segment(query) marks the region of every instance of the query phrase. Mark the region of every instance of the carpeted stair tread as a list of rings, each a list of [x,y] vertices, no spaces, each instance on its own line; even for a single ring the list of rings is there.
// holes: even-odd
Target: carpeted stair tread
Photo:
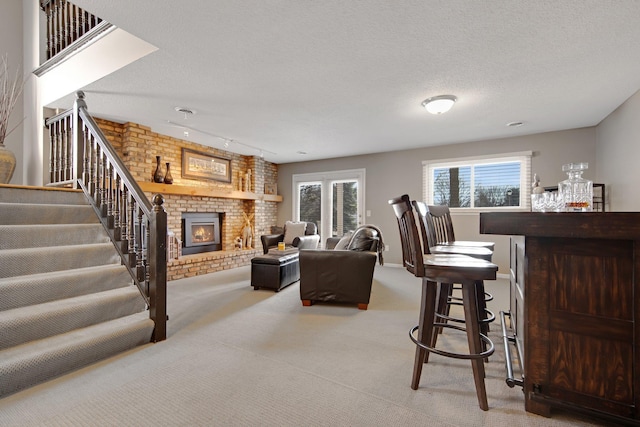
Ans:
[[[33,247],[42,247],[106,242],[110,241],[109,237],[104,228],[99,222],[92,224],[46,224],[24,225],[0,225],[0,234],[3,238],[0,242],[0,250],[7,249],[15,249]]]
[[[136,347],[150,342],[154,326],[146,311],[103,323],[14,347],[0,351],[0,397],[10,394],[83,367]]]
[[[100,292],[132,285],[131,277],[125,266],[118,264],[107,265],[95,266],[76,269],[4,278],[0,278],[0,311],[35,304],[39,304],[60,299],[70,298],[95,292]]]
[[[0,328],[0,398],[7,395],[146,343],[150,342],[154,327],[145,302],[94,209],[82,191],[0,185]]]
[[[111,320],[145,310],[146,305],[137,288],[132,286],[112,290],[30,306],[7,310],[0,312],[0,349],[4,349],[31,341],[68,332],[72,330]]]
[[[82,190],[62,189],[51,188],[4,185],[0,185],[0,202],[27,203],[58,204],[76,204],[80,205],[88,203]]]
[[[83,224],[99,222],[94,210],[90,205],[50,204],[10,203],[0,202],[0,224],[10,225],[25,224]]]
[[[23,276],[23,275],[65,270],[94,266],[120,263],[120,257],[111,242],[103,243],[36,248],[27,248],[8,250],[0,250],[0,277]]]

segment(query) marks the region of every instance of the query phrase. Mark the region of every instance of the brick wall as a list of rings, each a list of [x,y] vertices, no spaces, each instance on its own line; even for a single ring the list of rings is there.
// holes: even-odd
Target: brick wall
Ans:
[[[250,190],[258,194],[264,193],[265,184],[274,185],[277,181],[277,165],[266,161],[258,156],[245,156],[156,133],[149,128],[135,123],[120,124],[100,119],[95,119],[99,126],[119,154],[123,162],[137,181],[152,182],[157,163],[156,156],[161,156],[161,164],[164,172],[169,162],[174,185],[227,190],[241,190],[240,179],[246,176],[247,170],[251,170]],[[169,230],[182,240],[181,217],[182,212],[223,212],[222,245],[224,250],[200,254],[187,255],[168,262],[167,279],[172,280],[248,265],[252,257],[262,252],[260,235],[269,233],[271,225],[276,225],[277,217],[277,203],[272,201],[235,199],[182,195],[164,195]],[[228,159],[231,165],[231,183],[209,180],[188,179],[181,176],[182,148],[185,148]],[[235,238],[242,235],[242,230],[245,225],[243,213],[249,216],[253,215],[251,222],[253,230],[253,249],[234,250]],[[145,193],[150,200],[152,193]]]

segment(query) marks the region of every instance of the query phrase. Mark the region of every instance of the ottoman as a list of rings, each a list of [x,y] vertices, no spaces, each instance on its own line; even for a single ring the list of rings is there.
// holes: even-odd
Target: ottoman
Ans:
[[[254,257],[251,261],[251,286],[256,290],[263,288],[278,291],[291,284],[299,280],[300,276],[298,250],[292,252],[280,254],[275,251],[271,251],[267,254]]]

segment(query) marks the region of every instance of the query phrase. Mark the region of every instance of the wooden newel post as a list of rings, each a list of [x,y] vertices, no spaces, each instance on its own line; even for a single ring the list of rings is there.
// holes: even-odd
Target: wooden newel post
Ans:
[[[149,268],[149,287],[150,317],[155,323],[155,327],[152,338],[153,342],[161,341],[166,339],[167,306],[166,295],[166,248],[167,226],[167,215],[163,205],[165,200],[161,194],[155,194],[152,201],[153,205],[150,221]]]

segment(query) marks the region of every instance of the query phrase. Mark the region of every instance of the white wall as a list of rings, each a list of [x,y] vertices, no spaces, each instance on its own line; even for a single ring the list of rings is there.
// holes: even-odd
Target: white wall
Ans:
[[[39,80],[32,72],[24,87],[24,113],[25,121],[23,125],[23,185],[41,185],[45,184],[44,177],[49,175],[48,156],[44,157],[43,132],[45,134],[43,109],[38,94]],[[46,56],[46,41],[43,35],[46,34],[46,19],[44,19],[44,13],[39,7],[39,2],[23,1],[23,62],[25,69],[32,71],[37,69],[42,61]]]
[[[22,0],[2,0],[2,4],[0,16],[0,56],[7,54],[9,62],[10,72],[14,73],[18,66],[22,72],[23,50],[23,40],[22,36],[23,20],[23,4]],[[22,126],[18,126],[5,140],[5,146],[13,152],[16,157],[16,168],[10,184],[22,184],[23,170],[23,152],[22,148],[23,134]],[[9,123],[9,129],[18,124],[22,118],[23,106],[22,96],[18,101],[12,114]]]
[[[597,180],[605,183],[609,202],[608,209],[612,211],[640,211],[640,193],[638,189],[640,178],[640,90],[619,107],[597,126],[597,143],[596,147],[597,169]]]
[[[371,217],[365,218],[366,222],[378,225],[382,230],[385,241],[391,248],[385,255],[385,262],[400,264],[402,256],[396,220],[387,200],[405,193],[415,199],[420,199],[423,193],[422,182],[422,161],[460,157],[497,154],[533,150],[532,171],[539,174],[542,186],[552,186],[567,178],[560,168],[566,162],[588,162],[590,166],[595,165],[595,127],[553,132],[527,136],[450,145],[351,157],[278,165],[278,188],[284,199],[278,208],[278,222],[280,226],[292,216],[292,174],[362,168],[366,169],[366,181],[365,210],[371,210]],[[488,240],[497,242],[493,260],[500,266],[500,273],[508,274],[509,264],[509,240],[507,236],[479,235],[479,214],[453,215],[457,239],[464,240]],[[593,179],[596,171],[590,170],[584,176]]]

